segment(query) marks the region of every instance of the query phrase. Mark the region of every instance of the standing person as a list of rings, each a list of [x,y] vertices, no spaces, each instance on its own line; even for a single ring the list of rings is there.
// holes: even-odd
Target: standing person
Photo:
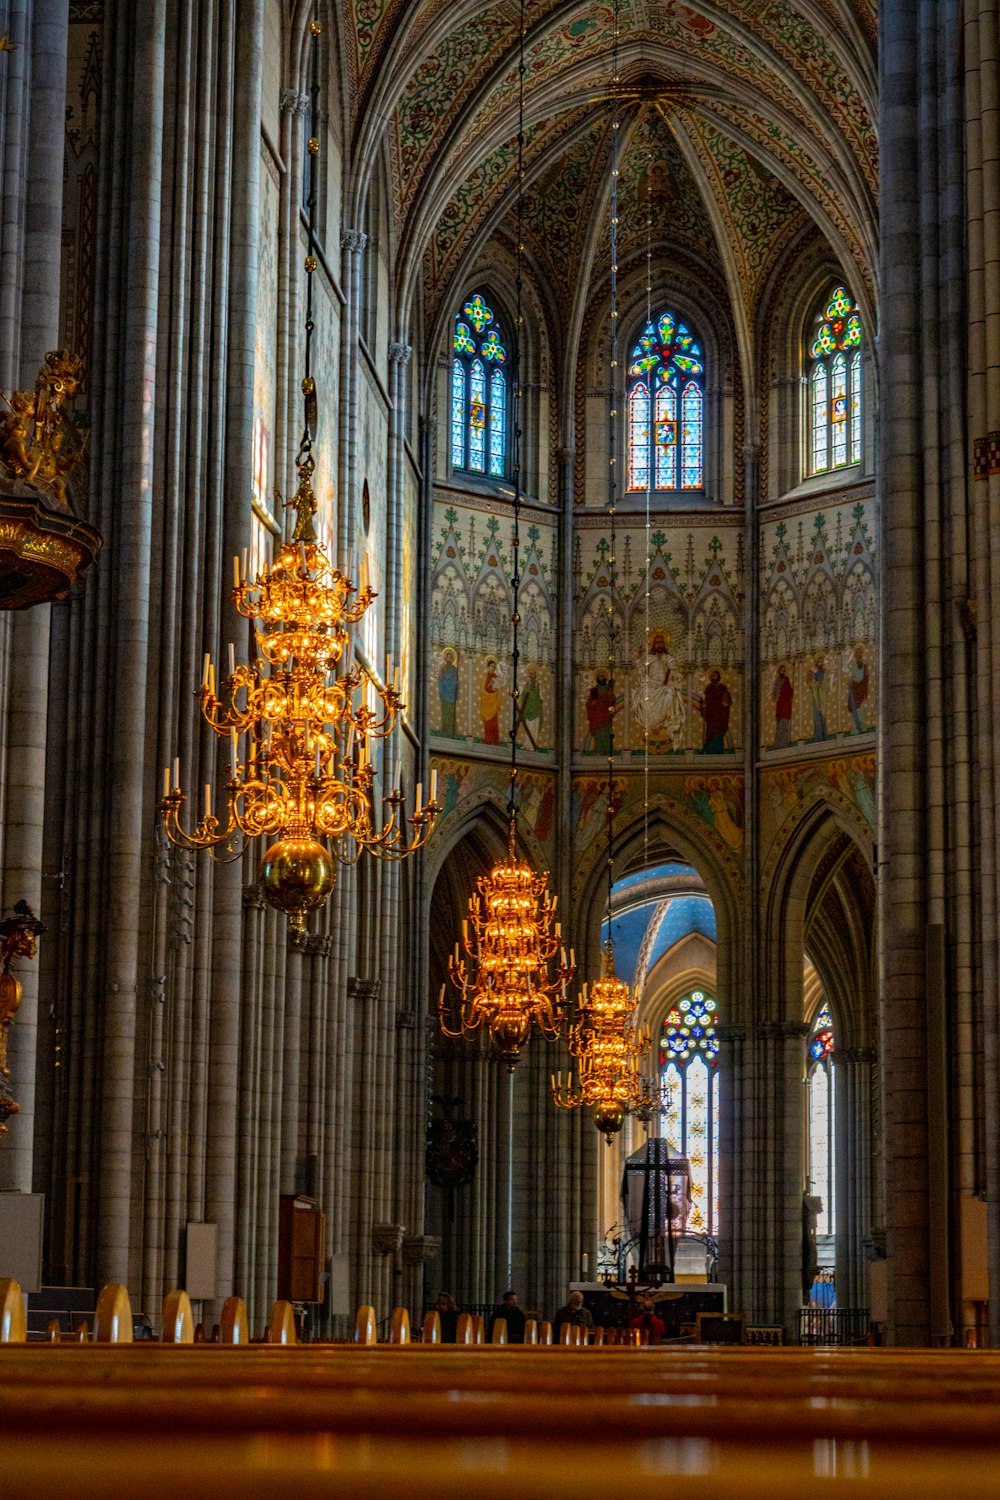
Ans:
[[[724,753],[727,748],[732,748],[730,737],[730,715],[733,699],[729,689],[722,681],[720,672],[713,668],[701,696],[693,700],[704,721],[703,754]]]
[[[787,666],[783,663],[779,665],[773,684],[771,695],[775,705],[775,733],[772,748],[787,748],[790,744],[792,712],[794,692],[792,681],[788,674]]]
[[[867,729],[864,707],[869,691],[869,680],[868,667],[863,648],[859,646],[853,651],[846,654],[844,664],[848,679],[848,694],[847,705],[852,721],[854,732],[863,734]]]
[[[630,1322],[630,1329],[647,1331],[649,1344],[656,1345],[660,1344],[666,1333],[666,1326],[663,1320],[656,1314],[655,1305],[650,1297],[642,1301],[642,1312]]]
[[[436,1299],[436,1309],[439,1316],[441,1327],[441,1343],[455,1343],[457,1338],[457,1325],[459,1314],[459,1310],[454,1298],[451,1294],[439,1293]]]
[[[553,1323],[553,1327],[557,1337],[562,1324],[566,1323],[592,1330],[594,1326],[593,1314],[584,1306],[583,1294],[578,1290],[570,1291],[566,1304],[557,1311]]]
[[[501,697],[496,659],[489,658],[486,663],[486,669],[480,692],[480,712],[483,724],[483,744],[496,745],[500,744],[499,725],[499,712]]]
[[[492,1338],[492,1325],[498,1318],[506,1321],[508,1344],[524,1344],[526,1315],[518,1305],[516,1290],[507,1290],[503,1295],[501,1304],[497,1307],[491,1320],[490,1332]]]
[[[589,731],[582,746],[585,753],[591,745],[595,754],[606,756],[610,753],[612,744],[612,724],[614,716],[618,709],[614,687],[606,670],[600,668],[596,673],[594,685],[591,689],[585,705]]]
[[[460,687],[457,654],[451,647],[445,649],[442,656],[442,664],[438,680],[441,722],[440,732],[443,737],[457,738],[457,705]]]
[[[527,670],[527,684],[520,701],[519,724],[523,726],[533,749],[537,750],[544,710],[541,688],[538,679],[538,672],[536,666],[529,666]]]
[[[813,741],[819,741],[827,739],[827,712],[828,688],[824,657],[820,654],[815,658],[813,670],[809,675],[813,722]]]

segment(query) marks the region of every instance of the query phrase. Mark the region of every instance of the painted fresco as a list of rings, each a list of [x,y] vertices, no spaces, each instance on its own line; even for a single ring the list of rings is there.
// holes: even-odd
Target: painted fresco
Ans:
[[[830,747],[828,742],[873,734],[877,708],[876,654],[876,576],[874,499],[834,506],[804,515],[785,517],[761,527],[761,750],[769,753],[810,746]]]
[[[576,705],[575,710],[575,750],[582,756],[606,757],[613,731],[615,753],[641,759],[647,749],[652,756],[722,756],[735,754],[742,746],[743,698],[743,584],[742,535],[737,527],[654,524],[647,539],[645,528],[620,526],[616,540],[615,588],[611,588],[610,540],[605,517],[598,526],[582,526],[575,540],[574,571]],[[614,683],[609,667],[611,593],[614,597]]]
[[[314,487],[318,505],[316,520],[317,534],[335,561],[339,561],[337,545],[337,461],[339,437],[339,392],[340,304],[320,269],[314,275],[314,304],[313,367],[317,385],[318,409]]]
[[[485,501],[478,508],[439,500],[435,503],[435,532],[432,553],[431,640],[429,682],[431,732],[436,738],[492,747],[505,754],[508,747],[512,594],[510,589],[512,524],[509,506]],[[522,512],[520,530],[520,697],[518,743],[529,754],[551,755],[555,741],[553,529],[533,512]]]
[[[745,784],[741,771],[719,769],[714,771],[658,770],[649,787],[650,814],[659,821],[662,816],[679,828],[687,827],[694,838],[713,849],[736,887],[742,880],[745,830]],[[596,770],[592,773],[575,773],[572,778],[570,829],[572,834],[573,896],[578,897],[597,865],[604,860],[608,807],[607,777]],[[624,771],[612,777],[613,809],[618,833],[641,820],[646,792],[645,778],[639,770]]]
[[[401,563],[401,594],[399,612],[399,653],[401,689],[406,717],[412,721],[415,717],[416,695],[416,627],[417,587],[416,583],[418,538],[417,533],[419,497],[417,477],[408,458],[403,459]]]
[[[875,759],[874,750],[858,748],[855,753],[813,760],[807,764],[768,768],[762,772],[760,804],[760,844],[766,878],[789,833],[801,816],[819,799],[841,809],[855,825],[861,838],[874,839],[877,817]]]
[[[279,176],[270,151],[262,144],[261,159],[259,214],[257,317],[255,334],[252,490],[255,507],[262,513],[274,519],[276,386],[279,219]]]
[[[434,755],[430,766],[438,771],[438,797],[443,809],[433,836],[438,839],[452,817],[463,812],[470,798],[479,800],[485,790],[492,791],[505,806],[510,782],[506,768],[488,761]],[[551,848],[555,826],[556,796],[556,773],[523,767],[519,770],[517,802],[523,826],[542,846]]]
[[[360,479],[362,490],[356,508],[356,551],[358,559],[366,556],[370,583],[378,596],[365,614],[358,628],[359,644],[368,664],[380,673],[384,666],[386,515],[388,499],[388,417],[383,397],[366,371],[360,387]],[[368,492],[365,500],[365,484]]]

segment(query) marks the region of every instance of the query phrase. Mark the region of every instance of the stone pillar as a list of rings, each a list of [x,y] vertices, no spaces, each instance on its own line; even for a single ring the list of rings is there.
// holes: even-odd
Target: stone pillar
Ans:
[[[15,249],[20,261],[11,289],[20,286],[21,302],[15,326],[8,326],[4,362],[14,382],[30,390],[47,352],[58,345],[68,18],[68,0],[36,0],[22,11],[15,5],[7,23],[20,52],[4,54],[9,68],[7,104],[3,126],[6,166],[17,149],[20,158],[16,174],[5,173],[3,245]],[[2,910],[5,914],[22,898],[41,916],[51,605],[17,613],[11,622],[3,849]],[[22,1002],[9,1039],[9,1065],[20,1112],[0,1141],[0,1190],[32,1191],[33,1185],[39,979],[37,962],[21,968]],[[58,904],[46,914],[51,926]]]
[[[751,1119],[746,1062],[747,1025],[723,1023],[718,1026],[720,1092],[719,1148],[720,1174],[720,1218],[723,1230],[719,1238],[719,1279],[729,1287],[730,1304],[735,1308],[746,1305],[749,1270],[746,1243],[747,1225],[754,1222],[750,1200],[751,1175],[748,1169],[746,1123]]]
[[[872,1165],[871,1093],[871,1069],[876,1057],[873,1048],[838,1048],[833,1051],[835,1126],[835,1202],[836,1206],[835,1271],[837,1302],[840,1307],[863,1308],[869,1305],[867,1245],[872,1233],[871,1177]]]
[[[961,629],[953,591],[963,568],[966,505],[962,413],[964,366],[962,343],[964,213],[959,64],[963,7],[955,0],[883,0],[880,25],[881,269],[879,500],[883,528],[880,763],[881,797],[879,912],[881,1023],[880,1053],[884,1077],[885,1217],[889,1296],[889,1338],[899,1344],[925,1344],[950,1337],[948,1246],[935,1227],[946,1225],[953,1200],[947,1159],[934,1168],[931,1151],[948,1149],[929,1126],[930,1009],[929,930],[955,931],[969,896],[952,882],[955,854],[966,842],[972,820],[955,804],[969,724],[953,647]]]
[[[755,1273],[746,1310],[752,1317],[784,1325],[786,1341],[797,1342],[798,1314],[802,1304],[802,1207],[805,1182],[803,1120],[804,1040],[810,1028],[796,1021],[765,1021],[758,1026],[755,1041],[755,1086],[757,1147],[753,1159],[753,1179],[748,1186],[753,1211],[748,1227],[755,1258]],[[747,1171],[746,1153],[741,1167]]]

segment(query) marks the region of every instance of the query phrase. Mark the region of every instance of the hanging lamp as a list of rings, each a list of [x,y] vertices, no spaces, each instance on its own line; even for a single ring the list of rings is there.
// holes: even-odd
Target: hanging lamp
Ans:
[[[594,1122],[609,1146],[630,1112],[651,1101],[649,1088],[638,1072],[638,1061],[650,1050],[650,1033],[634,1025],[639,994],[616,974],[611,920],[614,865],[614,713],[608,731],[607,788],[607,916],[600,977],[589,987],[584,983],[577,1004],[576,1019],[569,1031],[568,1047],[577,1064],[578,1082],[574,1083],[571,1071],[564,1083],[561,1072],[551,1077],[552,1101],[561,1109],[591,1108]],[[621,126],[619,58],[619,0],[615,0],[611,95],[612,109],[610,221],[610,364],[611,394],[609,404],[609,514],[610,526],[608,618],[608,672],[613,700],[615,669],[616,514],[617,510],[617,430],[618,312],[617,297],[619,142]]]
[[[521,467],[521,367],[522,337],[525,42],[525,2],[521,0],[519,30],[518,103],[516,315],[512,354],[513,420],[512,464],[513,470],[511,709],[507,855],[477,881],[462,928],[462,936],[449,960],[449,976],[458,994],[457,1005],[443,984],[439,999],[439,1020],[444,1035],[455,1038],[486,1032],[495,1055],[512,1071],[534,1029],[550,1040],[562,1034],[566,986],[573,974],[573,954],[567,959],[556,914],[557,897],[548,891],[548,871],[536,872],[518,853],[518,772],[517,749],[518,711]]]
[[[409,818],[399,783],[381,797],[382,811],[377,813],[372,743],[390,736],[402,707],[398,671],[388,659],[383,685],[361,664],[341,666],[351,655],[351,628],[361,620],[375,598],[362,562],[360,590],[332,564],[314,529],[317,500],[313,488],[318,401],[312,363],[314,320],[313,280],[319,262],[316,229],[319,125],[318,3],[309,27],[312,40],[311,125],[308,146],[308,230],[302,435],[296,460],[297,488],[289,504],[297,523],[273,564],[252,579],[247,574],[247,555],[234,559],[232,602],[243,617],[253,621],[258,655],[252,663],[237,663],[233,644],[229,648],[229,671],[216,693],[214,665],[206,652],[200,693],[203,716],[214,733],[231,745],[224,815],[215,816],[211,785],[206,785],[203,817],[191,833],[180,824],[184,802],[178,759],[165,772],[161,814],[170,842],[187,849],[221,849],[223,861],[241,857],[245,842],[263,835],[272,840],[260,860],[257,879],[267,903],[289,915],[292,932],[303,936],[308,913],[325,904],[336,883],[337,863],[354,864],[365,849],[384,859],[400,860],[426,843],[438,813],[435,772],[424,804],[419,783]]]

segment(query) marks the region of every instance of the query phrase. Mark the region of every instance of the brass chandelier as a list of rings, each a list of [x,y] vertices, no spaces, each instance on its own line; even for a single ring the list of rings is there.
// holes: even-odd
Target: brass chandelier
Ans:
[[[609,938],[603,949],[601,977],[590,988],[583,986],[577,1008],[577,1019],[569,1030],[568,1049],[577,1062],[579,1081],[574,1087],[571,1073],[564,1084],[561,1072],[551,1079],[553,1100],[559,1108],[571,1109],[583,1107],[592,1109],[594,1122],[610,1145],[611,1137],[622,1128],[626,1115],[655,1110],[660,1096],[638,1072],[639,1061],[651,1048],[651,1036],[648,1029],[635,1027],[636,994],[615,972],[613,944]]]
[[[513,425],[512,639],[511,746],[507,855],[485,876],[478,877],[460,939],[448,961],[449,975],[460,999],[457,1006],[449,1002],[446,983],[440,988],[439,1017],[443,1034],[455,1038],[485,1031],[497,1057],[512,1071],[534,1028],[549,1040],[560,1036],[564,1017],[565,989],[574,972],[572,955],[567,959],[556,914],[557,898],[548,891],[548,872],[537,872],[517,855],[517,767],[519,628],[519,568],[521,487],[520,444],[522,293],[524,146],[525,6],[521,0],[518,75],[517,256],[515,334],[512,353]]]
[[[551,1077],[552,1102],[560,1109],[591,1108],[595,1124],[609,1145],[614,1134],[621,1130],[627,1114],[654,1108],[658,1095],[638,1073],[639,1060],[651,1049],[649,1030],[635,1028],[638,993],[616,975],[611,924],[614,859],[614,710],[608,728],[607,791],[607,933],[603,947],[601,974],[590,989],[584,983],[568,1038],[570,1055],[576,1060],[579,1082],[574,1084],[571,1070],[564,1084],[561,1072]],[[611,331],[610,368],[612,388],[609,404],[609,513],[610,524],[608,630],[608,673],[613,695],[615,664],[615,630],[614,599],[616,580],[616,480],[617,282],[619,146],[620,125],[620,82],[618,62],[619,4],[615,1],[613,38],[610,224],[611,242]]]
[[[250,579],[245,560],[234,559],[232,600],[241,616],[253,622],[258,656],[251,663],[237,663],[233,644],[229,648],[229,670],[217,693],[214,664],[206,652],[200,695],[203,717],[217,736],[230,742],[230,760],[224,815],[215,816],[211,785],[205,785],[204,815],[191,833],[182,827],[183,794],[178,759],[165,772],[161,815],[170,841],[186,849],[222,848],[225,860],[241,856],[245,841],[264,836],[274,839],[261,858],[257,879],[268,903],[289,915],[292,933],[304,935],[307,913],[325,903],[336,884],[336,862],[353,864],[365,849],[382,858],[401,859],[427,842],[438,810],[434,772],[425,804],[418,783],[413,811],[407,819],[400,782],[381,798],[382,815],[375,813],[375,777],[371,745],[391,735],[403,705],[399,695],[399,670],[387,662],[384,686],[360,663],[342,667],[350,656],[351,632],[375,599],[363,562],[360,590],[333,565],[315,533],[314,444],[318,407],[311,361],[313,322],[313,279],[316,269],[316,160],[319,153],[317,43],[322,28],[315,14],[309,28],[313,39],[312,127],[309,143],[309,215],[303,432],[296,461],[298,486],[289,507],[296,512],[296,526],[272,565]]]

